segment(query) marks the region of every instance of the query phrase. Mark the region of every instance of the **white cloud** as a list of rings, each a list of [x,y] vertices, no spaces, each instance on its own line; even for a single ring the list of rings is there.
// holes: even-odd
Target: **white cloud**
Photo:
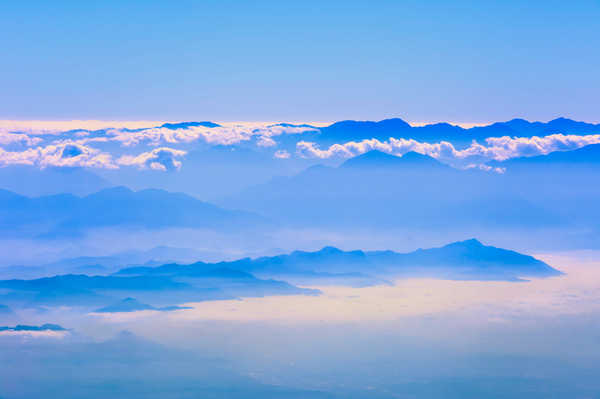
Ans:
[[[27,149],[20,152],[6,151],[0,147],[0,165],[4,166],[11,165],[35,165],[43,169],[50,166],[67,167],[85,167],[114,169],[118,167],[113,163],[111,155],[73,141],[65,141],[59,143]]]
[[[500,167],[492,167],[488,165],[482,164],[470,164],[465,167],[465,169],[476,169],[489,172],[494,172],[500,174],[502,174],[506,172],[506,168]]]
[[[286,159],[290,158],[291,154],[288,151],[284,150],[279,150],[274,153],[274,157],[280,159]]]
[[[213,145],[232,145],[251,140],[253,137],[257,137],[257,145],[262,146],[272,146],[276,144],[272,137],[284,134],[295,134],[307,131],[314,130],[309,128],[287,127],[259,124],[245,123],[239,123],[215,127],[191,126],[184,128],[174,129],[159,127],[144,129],[137,131],[130,131],[119,129],[111,129],[107,131],[108,136],[113,140],[121,143],[125,146],[132,146],[142,143],[146,143],[156,146],[166,143],[170,144],[187,143],[200,140]]]
[[[184,156],[187,152],[166,147],[165,147],[153,149],[152,151],[142,153],[136,156],[127,155],[120,157],[117,161],[118,165],[135,166],[141,169],[150,169],[162,171],[173,170],[179,170],[183,164],[175,158]]]
[[[276,146],[276,142],[271,138],[266,136],[261,136],[257,141],[257,145],[261,147],[269,147]]]
[[[41,138],[35,137],[30,137],[29,135],[22,133],[14,133],[4,132],[0,131],[0,145],[23,144],[28,146],[32,146],[38,144],[43,141]]]
[[[540,155],[562,150],[573,150],[587,145],[600,143],[600,135],[588,135],[584,136],[572,135],[554,134],[549,136],[539,137],[535,136],[530,138],[516,137],[507,137],[489,138],[485,140],[485,144],[473,143],[465,149],[457,150],[451,143],[443,141],[438,143],[424,143],[411,139],[399,139],[391,138],[386,141],[380,141],[376,139],[369,139],[358,142],[349,142],[341,144],[334,144],[325,149],[321,149],[316,143],[303,141],[297,143],[296,149],[299,156],[306,158],[319,158],[323,159],[335,157],[348,158],[373,150],[377,150],[396,155],[402,155],[410,151],[418,152],[449,163],[482,162],[490,160],[503,160],[516,157]]]

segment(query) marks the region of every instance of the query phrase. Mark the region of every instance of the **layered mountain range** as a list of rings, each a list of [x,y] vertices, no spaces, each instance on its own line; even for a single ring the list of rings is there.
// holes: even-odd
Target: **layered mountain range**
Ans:
[[[183,309],[175,305],[180,303],[276,295],[320,295],[319,289],[302,288],[296,285],[338,285],[359,287],[392,283],[398,278],[428,278],[458,280],[519,281],[526,277],[542,278],[562,275],[562,273],[538,259],[512,251],[484,245],[475,238],[433,249],[421,249],[408,253],[399,253],[391,251],[345,251],[329,246],[315,252],[297,251],[283,255],[214,263],[198,262],[186,265],[168,264],[155,267],[142,266],[125,268],[111,275],[95,276],[69,274],[30,280],[17,279],[0,281],[0,301],[14,309],[41,306],[72,306],[100,312],[116,312],[144,310],[166,311]]]

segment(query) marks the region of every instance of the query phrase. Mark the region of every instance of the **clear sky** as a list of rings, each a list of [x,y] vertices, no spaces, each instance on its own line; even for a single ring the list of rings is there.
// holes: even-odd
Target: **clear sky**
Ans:
[[[547,120],[561,115],[587,121],[600,121],[600,1],[362,1],[102,1],[11,1],[2,3],[0,30],[0,119],[247,120],[329,121],[343,119],[378,119],[397,116],[413,121],[483,122],[518,117]]]

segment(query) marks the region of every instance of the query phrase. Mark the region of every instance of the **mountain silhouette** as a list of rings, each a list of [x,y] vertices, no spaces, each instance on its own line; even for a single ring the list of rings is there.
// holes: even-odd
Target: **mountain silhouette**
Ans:
[[[340,166],[344,168],[370,168],[374,167],[379,168],[410,167],[431,168],[450,168],[450,167],[441,163],[432,157],[415,152],[408,152],[401,156],[397,156],[376,150],[372,150],[347,160]]]
[[[134,298],[128,297],[114,304],[104,307],[98,309],[93,312],[98,313],[110,313],[131,312],[147,310],[164,311],[170,311],[186,309],[192,309],[189,307],[172,306],[156,308],[156,307],[139,302],[138,300]]]
[[[369,139],[387,140],[391,137],[398,138],[414,139],[418,141],[432,142],[447,141],[455,143],[469,143],[473,140],[480,141],[490,137],[512,136],[527,137],[560,133],[577,135],[596,134],[600,133],[600,124],[593,124],[575,121],[567,118],[560,117],[548,122],[532,122],[518,118],[503,122],[498,122],[487,125],[465,128],[447,123],[437,123],[420,126],[412,126],[400,118],[386,119],[378,122],[372,121],[358,121],[348,120],[334,123],[328,126],[320,128],[319,143],[328,144]]]
[[[231,270],[248,272],[265,278],[276,277],[286,279],[311,276],[316,283],[325,276],[330,281],[335,281],[336,276],[345,283],[352,273],[360,273],[359,277],[373,276],[379,278],[376,283],[381,283],[383,278],[398,276],[426,276],[434,278],[465,280],[497,280],[516,281],[523,277],[546,277],[562,275],[562,273],[543,262],[532,257],[517,252],[485,245],[474,238],[464,241],[452,243],[439,248],[421,249],[408,253],[399,253],[392,251],[344,251],[334,247],[325,247],[315,252],[297,251],[287,254],[252,259],[246,258],[233,261],[214,263],[199,262],[188,265],[171,264],[158,267],[138,267],[121,269],[116,275],[129,276],[168,276],[172,278],[185,276],[202,275],[212,270]]]
[[[258,215],[247,212],[227,210],[185,194],[168,192],[163,190],[151,189],[133,191],[125,187],[114,187],[83,197],[65,194],[32,198],[17,195],[0,189],[0,200],[3,206],[0,210],[0,229],[10,229],[17,232],[21,228],[36,232],[41,235],[54,236],[77,234],[90,228],[111,227],[161,228],[170,227],[204,227],[218,230],[252,228],[265,224],[266,220]]]

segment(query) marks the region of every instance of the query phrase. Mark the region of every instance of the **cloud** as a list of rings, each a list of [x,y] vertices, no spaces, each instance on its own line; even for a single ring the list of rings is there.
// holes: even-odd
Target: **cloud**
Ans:
[[[502,174],[506,172],[506,168],[502,167],[492,167],[488,165],[482,164],[470,164],[465,167],[465,169],[476,169],[489,172],[494,172],[500,174]]]
[[[0,147],[0,166],[17,165],[34,165],[43,169],[50,166],[65,167],[85,167],[114,169],[119,167],[113,163],[111,155],[74,141],[67,141],[45,146],[39,146],[35,148],[29,148],[24,151],[6,151]]]
[[[277,144],[272,138],[265,136],[261,136],[257,141],[257,145],[261,147],[269,147],[276,146]]]
[[[21,144],[28,146],[32,146],[41,143],[43,140],[37,137],[30,137],[29,135],[22,133],[14,133],[4,132],[0,131],[0,145]]]
[[[317,129],[307,125],[271,124],[264,122],[232,122],[212,126],[174,125],[178,128],[151,126],[151,122],[121,123],[90,121],[80,125],[75,121],[64,124],[50,122],[46,124],[34,121],[11,127],[0,122],[0,145],[24,145],[27,149],[20,151],[0,147],[0,166],[13,164],[36,165],[42,168],[50,166],[75,166],[116,169],[122,164],[158,170],[175,170],[181,167],[179,159],[191,143],[199,141],[211,145],[234,145],[246,143],[262,148],[277,148],[275,137],[313,131]],[[482,164],[490,160],[503,160],[516,157],[546,154],[553,151],[576,149],[589,144],[600,143],[600,135],[572,135],[554,134],[542,137],[499,137],[489,138],[480,143],[474,142],[466,148],[456,148],[451,142],[425,143],[413,139],[393,138],[383,141],[372,139],[339,143],[323,148],[316,142],[300,141],[296,144],[296,155],[305,158],[325,159],[330,158],[348,158],[373,150],[377,150],[396,155],[402,155],[410,151],[422,153],[458,167]],[[122,155],[128,147],[143,146],[140,155]],[[293,155],[282,149],[273,154],[274,158],[285,159]],[[22,128],[20,132],[7,130],[15,127]],[[67,131],[56,130],[67,127],[71,129]],[[86,130],[86,128],[102,128],[98,130]],[[120,160],[114,163],[113,158]]]
[[[167,143],[171,144],[188,143],[200,140],[213,145],[232,145],[248,141],[256,137],[258,146],[273,146],[277,143],[271,138],[284,134],[296,134],[307,131],[314,131],[314,128],[300,127],[293,127],[274,125],[266,126],[265,124],[237,123],[214,127],[196,126],[191,126],[176,129],[160,127],[136,130],[111,129],[107,131],[107,135],[114,141],[120,142],[123,146],[132,146],[144,143],[156,146]]]
[[[516,157],[543,155],[554,151],[573,150],[587,145],[600,143],[600,135],[587,135],[583,136],[555,134],[542,137],[535,136],[530,138],[518,137],[509,137],[487,138],[484,145],[474,142],[467,148],[458,150],[451,143],[443,141],[438,143],[424,143],[411,139],[399,139],[391,138],[386,141],[380,141],[376,139],[368,139],[357,142],[349,142],[341,144],[334,144],[323,150],[315,142],[299,141],[296,146],[296,152],[300,157],[325,159],[338,157],[345,158],[353,157],[372,150],[377,150],[396,155],[402,155],[410,151],[418,152],[449,163],[484,162],[491,160],[504,160]]]
[[[286,159],[290,158],[291,154],[288,151],[284,150],[279,150],[274,153],[274,157],[280,159]]]
[[[165,147],[161,147],[148,152],[145,152],[135,156],[126,155],[121,157],[116,162],[121,165],[131,166],[135,166],[141,169],[150,169],[162,171],[180,170],[182,163],[176,159],[185,155],[185,151]]]

